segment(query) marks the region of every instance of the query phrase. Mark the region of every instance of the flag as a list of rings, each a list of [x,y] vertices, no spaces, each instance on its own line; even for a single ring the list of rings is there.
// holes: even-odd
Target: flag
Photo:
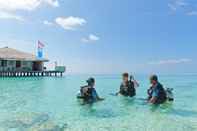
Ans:
[[[38,44],[37,57],[39,58],[43,58],[43,49],[45,45],[39,41],[38,40]]]
[[[41,49],[45,46],[42,42],[38,41],[38,49]]]
[[[43,58],[43,53],[41,49],[39,52],[38,50],[38,58]]]

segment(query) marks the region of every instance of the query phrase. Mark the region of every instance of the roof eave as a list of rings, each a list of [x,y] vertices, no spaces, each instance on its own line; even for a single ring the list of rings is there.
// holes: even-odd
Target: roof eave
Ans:
[[[4,60],[13,61],[36,61],[49,62],[49,60],[47,59],[28,59],[20,58],[22,59],[17,58],[19,59],[13,58],[0,58],[0,60]]]

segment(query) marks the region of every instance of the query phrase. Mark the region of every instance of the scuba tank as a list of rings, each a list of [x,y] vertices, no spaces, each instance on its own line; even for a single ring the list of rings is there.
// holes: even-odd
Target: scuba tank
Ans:
[[[173,88],[167,88],[166,91],[168,101],[174,101],[174,99]]]
[[[78,92],[77,95],[78,100],[79,99],[83,99],[85,97],[85,93],[86,93],[88,89],[87,90],[88,86],[82,86]]]
[[[88,92],[90,88],[92,85],[93,84],[95,83],[95,79],[91,77],[92,78],[90,78],[86,81],[88,85],[84,86],[81,87],[77,94],[77,98],[82,99],[86,98],[88,93],[90,92]]]

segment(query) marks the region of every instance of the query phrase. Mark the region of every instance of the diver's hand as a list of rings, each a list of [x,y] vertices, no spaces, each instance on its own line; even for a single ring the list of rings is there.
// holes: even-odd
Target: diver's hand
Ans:
[[[119,93],[115,93],[116,97],[117,96],[121,93],[117,92]]]
[[[98,101],[102,101],[106,99],[103,98],[98,98]]]

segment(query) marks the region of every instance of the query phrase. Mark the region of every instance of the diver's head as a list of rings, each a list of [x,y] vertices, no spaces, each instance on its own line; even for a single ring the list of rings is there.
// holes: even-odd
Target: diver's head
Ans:
[[[89,78],[86,82],[89,84],[87,85],[93,87],[95,84],[95,79],[91,77],[92,78]]]
[[[126,82],[124,83],[128,82],[129,78],[129,74],[127,73],[123,73],[122,76],[123,82]]]
[[[151,75],[150,78],[150,82],[152,85],[156,85],[158,83],[158,79],[157,75]]]

